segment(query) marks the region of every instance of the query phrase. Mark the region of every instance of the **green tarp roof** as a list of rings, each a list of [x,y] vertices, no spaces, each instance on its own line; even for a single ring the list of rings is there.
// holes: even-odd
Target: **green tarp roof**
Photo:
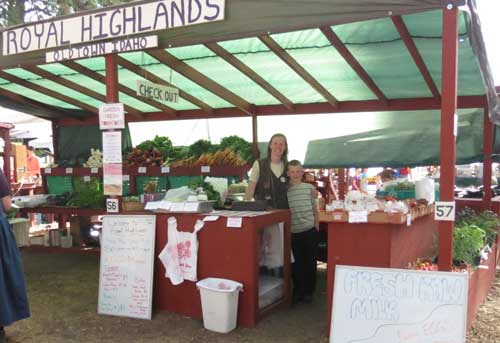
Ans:
[[[119,99],[126,107],[128,121],[132,121],[229,116],[265,115],[368,111],[401,111],[384,115],[373,114],[383,122],[394,119],[411,126],[416,118],[434,118],[440,105],[439,97],[434,96],[397,28],[399,18],[415,46],[439,94],[441,89],[442,15],[447,2],[439,0],[363,0],[352,2],[329,0],[306,3],[296,0],[256,2],[235,0],[226,2],[226,19],[220,22],[196,25],[159,32],[160,49],[119,54]],[[43,51],[0,58],[0,104],[15,109],[19,109],[40,117],[57,119],[89,117],[95,120],[99,106],[105,101],[106,88],[103,82],[106,60],[102,57],[59,63],[43,64]],[[487,94],[490,108],[499,108],[486,57],[474,1],[470,0],[466,11],[459,11],[458,94],[464,108],[485,107]],[[170,83],[181,90],[181,100],[177,104],[157,103],[135,95],[136,80]],[[421,154],[408,154],[414,161],[407,161],[393,154],[377,163],[403,161],[407,164],[435,161],[439,139],[431,140],[439,122],[434,121],[430,130],[420,125],[430,139],[423,142],[433,146],[422,150]],[[406,147],[416,134],[409,132],[379,132],[389,127],[382,127],[355,137],[357,141],[379,141],[378,136]],[[465,160],[479,157],[477,144],[458,155]],[[478,116],[474,121],[482,119],[482,110],[462,109],[459,116]],[[347,56],[340,53],[330,36],[337,36],[341,48],[346,47]],[[471,130],[469,137],[475,144],[483,131]],[[363,72],[373,81],[372,87],[361,76]],[[411,116],[417,108],[427,110]],[[355,122],[355,115],[344,118]],[[363,70],[356,70],[353,61]],[[246,75],[242,67],[251,70]],[[462,5],[466,1],[452,1]]]

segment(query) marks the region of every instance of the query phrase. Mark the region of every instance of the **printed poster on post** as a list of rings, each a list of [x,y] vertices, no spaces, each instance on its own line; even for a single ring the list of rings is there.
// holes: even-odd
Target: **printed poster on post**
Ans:
[[[102,133],[103,157],[103,163],[122,163],[122,146],[121,135],[122,135],[121,131],[106,131]]]
[[[123,192],[123,188],[122,163],[104,163],[103,166],[103,177],[104,191],[104,195],[112,195],[121,196]]]

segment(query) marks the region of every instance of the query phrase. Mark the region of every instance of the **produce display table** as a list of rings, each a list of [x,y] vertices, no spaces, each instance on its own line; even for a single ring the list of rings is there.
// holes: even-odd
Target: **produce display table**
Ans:
[[[438,231],[438,223],[434,219],[433,212],[413,220],[407,227],[406,216],[402,214],[396,214],[398,219],[393,222],[363,223],[349,223],[345,221],[328,221],[328,251],[327,280],[328,326],[331,321],[334,279],[336,265],[346,265],[376,267],[406,268],[409,262],[414,262],[418,257],[428,257],[433,245],[433,237]]]
[[[246,327],[254,327],[259,319],[278,305],[290,305],[290,239],[290,216],[288,210],[277,210],[253,217],[243,217],[241,228],[230,228],[226,227],[227,218],[222,216],[216,221],[206,222],[203,228],[198,234],[199,241],[197,275],[199,280],[210,277],[222,278],[237,281],[243,284],[244,289],[239,295],[237,324]],[[283,279],[283,297],[269,306],[259,309],[259,231],[263,230],[271,224],[284,222],[284,256]],[[160,260],[156,257],[155,262],[154,302],[156,311],[170,311],[202,320],[202,313],[200,295],[194,282],[186,281],[174,287],[169,279],[165,278],[165,269]],[[207,215],[172,213],[170,214],[157,214],[156,231],[156,256],[160,253],[167,243],[167,219],[172,216],[176,218],[179,231],[192,231],[197,219],[202,219]]]

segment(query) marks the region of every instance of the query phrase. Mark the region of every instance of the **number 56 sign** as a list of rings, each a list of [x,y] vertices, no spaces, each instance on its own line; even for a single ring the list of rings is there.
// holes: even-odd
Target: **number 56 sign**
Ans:
[[[435,220],[444,221],[454,221],[455,219],[455,202],[436,202],[435,205],[435,214],[434,218]]]

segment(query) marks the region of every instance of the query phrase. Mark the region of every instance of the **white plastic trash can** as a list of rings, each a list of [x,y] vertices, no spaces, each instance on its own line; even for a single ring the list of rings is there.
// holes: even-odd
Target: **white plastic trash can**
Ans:
[[[197,287],[200,291],[202,307],[204,327],[209,330],[221,333],[226,333],[236,328],[239,292],[243,289],[243,285],[238,282],[230,280],[218,278],[207,278],[196,282]]]

